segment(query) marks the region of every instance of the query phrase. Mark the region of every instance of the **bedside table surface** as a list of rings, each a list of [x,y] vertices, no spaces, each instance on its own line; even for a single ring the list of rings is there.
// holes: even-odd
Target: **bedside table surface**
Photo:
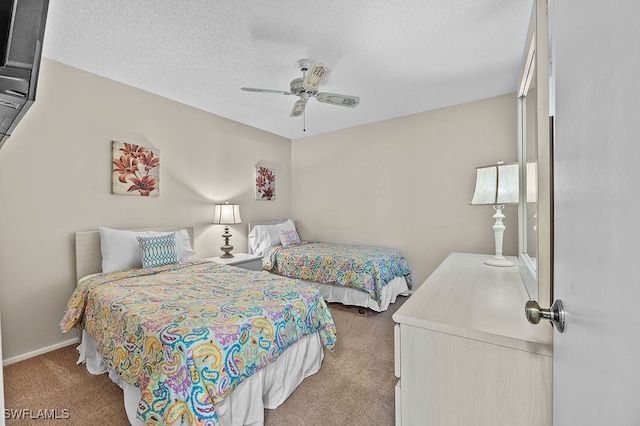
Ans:
[[[249,254],[245,253],[232,253],[234,257],[228,258],[215,257],[204,259],[211,261],[222,264],[231,265],[239,264],[253,261],[260,260],[262,257],[258,255]]]

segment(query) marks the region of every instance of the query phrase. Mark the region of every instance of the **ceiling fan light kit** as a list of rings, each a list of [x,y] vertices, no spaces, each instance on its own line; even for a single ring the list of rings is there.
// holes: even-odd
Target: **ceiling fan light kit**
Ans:
[[[331,71],[326,65],[321,62],[308,59],[302,59],[297,62],[303,74],[303,78],[297,78],[291,81],[290,86],[290,91],[286,91],[246,87],[242,87],[241,90],[245,91],[267,93],[273,93],[287,95],[295,95],[301,98],[295,103],[291,112],[290,117],[298,117],[304,114],[306,104],[309,98],[313,97],[320,102],[329,104],[349,107],[353,108],[359,104],[360,98],[356,96],[338,94],[322,92],[318,93],[318,87],[327,77]]]
[[[304,78],[303,81],[303,87],[309,92],[317,92],[319,86],[324,79],[326,79],[330,72],[329,68],[320,62],[312,62],[308,59],[304,59],[297,61],[303,73]]]
[[[302,115],[305,109],[306,104],[306,100],[302,99],[295,102],[293,109],[290,115],[292,117],[296,117]]]

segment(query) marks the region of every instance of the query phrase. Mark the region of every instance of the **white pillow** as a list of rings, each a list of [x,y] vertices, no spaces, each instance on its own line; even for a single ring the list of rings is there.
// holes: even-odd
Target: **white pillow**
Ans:
[[[293,231],[297,233],[297,231],[294,222],[290,219],[289,218],[286,222],[282,223],[276,225],[278,230],[287,231]]]
[[[178,258],[179,263],[184,263],[192,260],[195,256],[196,251],[192,249],[191,244],[190,237],[186,229],[182,229],[182,230],[174,232],[177,252]]]
[[[142,267],[140,248],[137,237],[150,237],[168,234],[171,232],[137,231],[117,230],[104,227],[100,227],[101,248],[102,260],[102,272],[105,273],[125,269],[138,268]],[[195,251],[191,248],[189,236],[187,230],[183,229],[174,233],[176,241],[176,248],[179,262],[182,263],[189,261],[195,256]]]
[[[294,222],[290,219],[285,222],[272,225],[255,225],[250,233],[248,238],[252,254],[262,256],[268,248],[281,245],[279,230],[290,231],[294,231],[297,233]]]
[[[277,225],[255,225],[253,228],[248,237],[251,250],[253,254],[262,256],[267,249],[280,244],[280,240]]]

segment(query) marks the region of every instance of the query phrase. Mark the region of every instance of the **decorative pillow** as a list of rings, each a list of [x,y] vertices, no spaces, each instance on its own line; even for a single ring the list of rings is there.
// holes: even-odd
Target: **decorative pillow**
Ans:
[[[292,245],[300,244],[301,242],[299,236],[295,230],[279,230],[279,237],[282,244],[285,247]]]
[[[140,255],[143,268],[149,268],[179,263],[174,233],[169,233],[169,234],[158,236],[144,237],[138,236],[137,238],[140,248]]]
[[[167,232],[117,230],[104,227],[99,227],[100,233],[102,261],[102,272],[106,273],[125,269],[138,268],[142,267],[139,242],[137,240],[137,236],[146,237],[171,234]],[[178,257],[178,262],[183,263],[192,260],[195,256],[195,252],[192,248],[189,235],[186,229],[174,232]]]
[[[192,260],[195,256],[196,251],[192,249],[191,244],[190,237],[186,229],[182,229],[182,230],[174,232],[175,238],[176,247],[178,258],[179,263],[184,263]],[[162,233],[152,232],[152,235],[165,235],[169,233]]]

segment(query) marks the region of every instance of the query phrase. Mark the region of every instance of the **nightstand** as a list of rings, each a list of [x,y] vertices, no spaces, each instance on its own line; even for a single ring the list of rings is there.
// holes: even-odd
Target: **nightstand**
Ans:
[[[262,257],[258,255],[254,255],[245,253],[233,253],[234,257],[230,258],[226,258],[216,257],[204,259],[221,264],[236,266],[244,269],[256,271],[262,271]]]

